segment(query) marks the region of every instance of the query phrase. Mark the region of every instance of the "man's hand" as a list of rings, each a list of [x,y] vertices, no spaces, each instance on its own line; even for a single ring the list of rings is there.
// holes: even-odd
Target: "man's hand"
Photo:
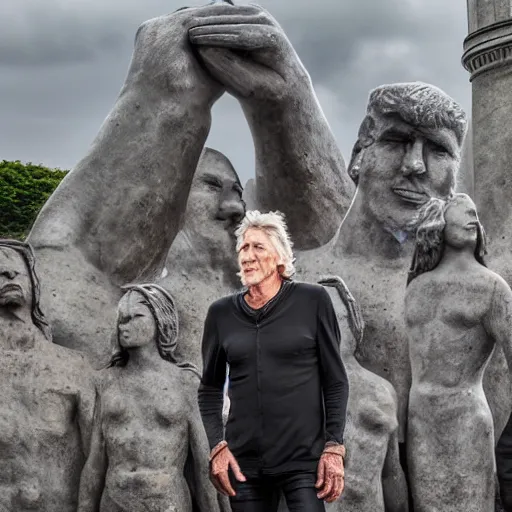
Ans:
[[[199,53],[208,69],[215,78],[225,86],[228,91],[240,100],[249,99],[256,102],[278,100],[292,97],[298,85],[310,86],[309,76],[283,30],[272,16],[264,9],[255,5],[243,6],[225,6],[224,14],[198,18],[194,26],[189,32],[191,42],[198,47]]]
[[[228,471],[230,467],[236,479],[241,482],[247,481],[241,470],[234,456],[227,445],[227,443],[217,445],[212,451],[211,459],[210,476],[212,482],[216,489],[222,494],[228,496],[235,496],[236,493],[230,483]]]
[[[330,503],[338,499],[342,494],[344,487],[344,447],[341,445],[326,447],[319,461],[317,472],[317,481],[315,485],[318,490],[317,497]]]

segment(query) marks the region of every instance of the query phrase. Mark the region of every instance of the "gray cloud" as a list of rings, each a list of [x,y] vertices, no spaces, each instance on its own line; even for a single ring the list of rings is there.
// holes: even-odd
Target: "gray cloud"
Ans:
[[[0,158],[28,161],[69,169],[83,156],[114,101],[123,82],[131,55],[134,35],[139,24],[146,19],[173,11],[183,5],[181,1],[147,0],[143,2],[136,0],[76,0],[72,3],[53,0],[2,0],[8,6],[0,18],[0,111],[3,117],[0,132]],[[383,82],[421,80],[436,84],[455,98],[468,110],[470,105],[470,88],[467,75],[460,63],[463,40],[467,32],[465,3],[441,0],[320,0],[259,0],[282,25],[311,75],[321,103],[344,155],[348,157],[364,112],[368,91]],[[213,109],[214,120],[208,144],[224,152],[233,162],[244,181],[253,174],[253,149],[250,134],[236,101],[224,96]],[[192,0],[184,5],[200,5],[199,0]]]

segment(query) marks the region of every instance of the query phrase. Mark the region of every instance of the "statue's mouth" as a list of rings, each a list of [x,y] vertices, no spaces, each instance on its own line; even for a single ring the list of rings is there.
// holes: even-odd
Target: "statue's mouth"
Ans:
[[[13,283],[9,283],[0,288],[0,296],[2,296],[7,294],[11,294],[12,292],[21,293],[22,293],[22,289],[20,285]]]
[[[405,201],[417,205],[421,205],[428,201],[429,197],[426,193],[422,192],[410,188],[396,187],[392,191]]]

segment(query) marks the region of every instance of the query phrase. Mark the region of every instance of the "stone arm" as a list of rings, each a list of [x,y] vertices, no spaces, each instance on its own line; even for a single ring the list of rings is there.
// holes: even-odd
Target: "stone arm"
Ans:
[[[91,445],[91,440],[94,424],[94,417],[96,398],[96,391],[93,378],[93,371],[88,364],[84,364],[85,368],[82,369],[81,382],[78,401],[78,423],[82,442],[82,446],[85,457],[87,458],[89,454]]]
[[[196,502],[199,508],[199,512],[222,512],[226,510],[227,503],[224,502],[209,479],[209,464],[208,459],[210,451],[207,437],[201,417],[197,400],[197,388],[200,380],[188,370],[183,371],[189,373],[190,391],[187,395],[189,399],[189,413],[188,417],[189,435],[189,455],[191,464],[190,468],[193,474],[193,485],[191,485]]]
[[[199,47],[199,52],[209,70],[240,102],[252,133],[256,157],[256,203],[261,210],[279,210],[285,214],[291,235],[298,249],[311,249],[323,245],[334,236],[349,206],[355,187],[345,170],[343,158],[316,96],[310,77],[281,27],[269,13],[260,7],[253,6],[253,12],[240,16],[239,6],[231,6],[232,15],[201,20],[190,32],[191,41]]]
[[[409,510],[407,485],[405,475],[401,466],[399,458],[398,439],[398,428],[390,435],[390,437],[382,474],[382,480],[385,508],[385,512],[408,512]]]
[[[198,61],[188,40],[188,30],[193,20],[223,11],[223,3],[202,7],[185,9],[147,21],[138,30],[133,54],[127,77],[117,100],[102,125],[87,154],[65,178],[46,203],[36,220],[27,240],[36,248],[52,247],[61,251],[76,247],[97,268],[104,272],[113,282],[121,284],[138,279],[152,279],[162,270],[169,247],[180,228],[192,179],[211,124],[211,107],[223,90]]]
[[[94,411],[93,426],[89,453],[80,478],[79,496],[77,512],[99,512],[101,499],[104,488],[108,462],[102,428],[101,399],[97,391]]]
[[[498,344],[502,347],[511,374],[512,376],[512,291],[507,283],[501,277],[496,275],[494,287],[490,307],[484,319],[484,326],[487,332],[494,340]]]

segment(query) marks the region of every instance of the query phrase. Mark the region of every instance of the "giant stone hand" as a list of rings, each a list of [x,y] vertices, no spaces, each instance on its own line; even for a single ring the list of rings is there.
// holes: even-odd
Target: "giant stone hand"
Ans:
[[[302,83],[309,83],[309,76],[284,32],[275,19],[264,9],[255,5],[248,6],[226,6],[225,13],[200,18],[189,33],[191,42],[198,47],[198,51],[206,66],[215,78],[225,85],[229,92],[239,99],[258,102],[282,99],[296,93],[296,87]]]

